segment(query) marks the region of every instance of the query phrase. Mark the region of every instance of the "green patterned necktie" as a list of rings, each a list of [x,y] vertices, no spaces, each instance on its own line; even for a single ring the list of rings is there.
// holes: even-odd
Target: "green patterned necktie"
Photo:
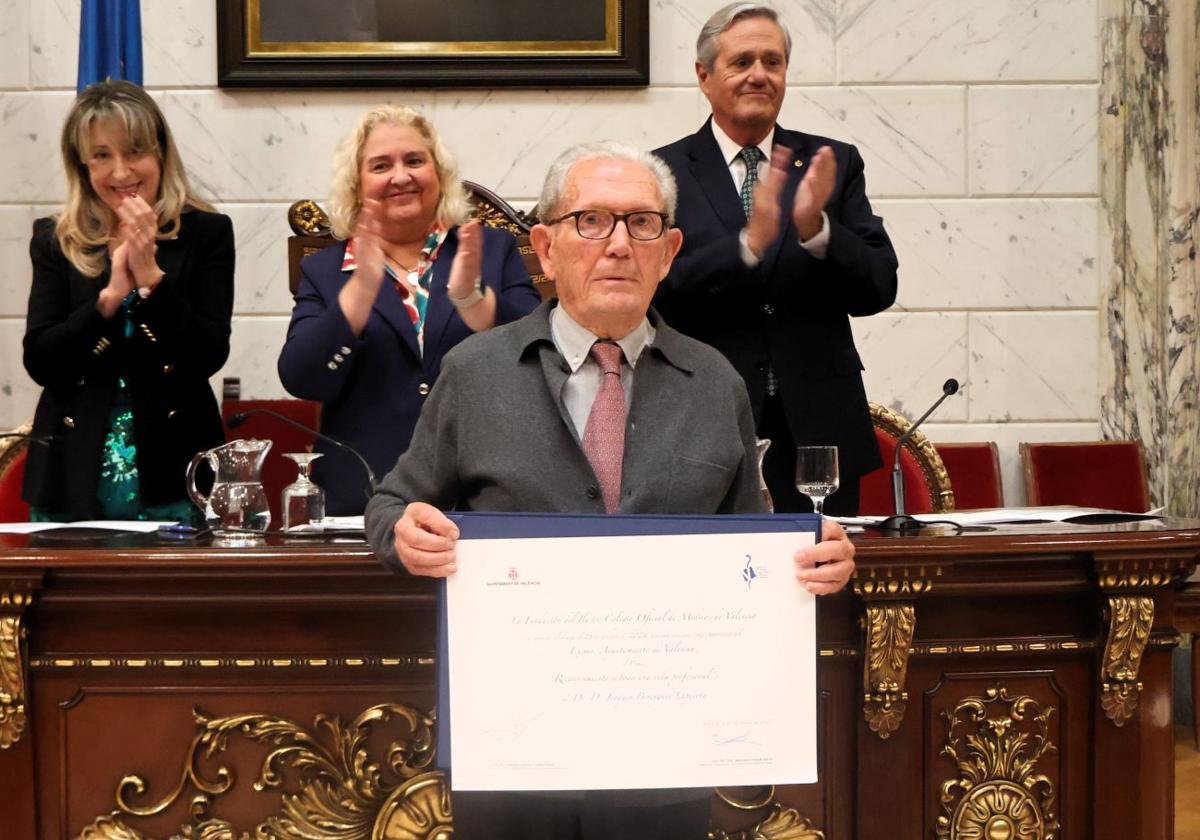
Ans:
[[[751,146],[742,148],[739,154],[746,166],[746,175],[743,181],[740,192],[742,205],[747,219],[751,216],[754,186],[757,182],[759,161],[763,159],[763,153],[757,147]]]

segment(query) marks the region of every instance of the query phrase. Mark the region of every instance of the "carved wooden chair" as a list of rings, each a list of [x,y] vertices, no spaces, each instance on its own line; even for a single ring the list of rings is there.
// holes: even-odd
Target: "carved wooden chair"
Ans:
[[[25,464],[29,441],[23,437],[0,438],[0,522],[24,522],[29,520],[29,507],[21,495]],[[10,431],[15,434],[29,434],[33,425],[26,423]]]
[[[941,513],[955,510],[955,498],[945,466],[937,451],[920,430],[902,445],[900,463],[905,486],[906,513]],[[911,420],[881,405],[870,403],[870,412],[884,466],[862,477],[860,485],[860,513],[864,515],[892,515],[895,511],[891,472],[897,441],[911,426]]]
[[[1132,440],[1040,443],[1021,443],[1019,448],[1024,472],[1027,505],[1070,505],[1136,512],[1144,512],[1151,507],[1143,449],[1140,442]]]
[[[473,216],[489,227],[505,230],[516,238],[518,250],[536,286],[544,299],[554,296],[554,284],[542,273],[540,264],[529,240],[529,231],[537,221],[535,216],[516,209],[489,189],[470,181],[464,181],[473,210]],[[316,202],[309,198],[293,203],[288,211],[288,220],[294,235],[288,241],[289,284],[291,292],[295,295],[300,277],[300,262],[306,256],[335,243],[328,216]]]
[[[956,510],[1004,507],[1004,499],[997,443],[987,442],[938,443],[933,445],[941,458],[949,476],[954,493],[955,506]]]

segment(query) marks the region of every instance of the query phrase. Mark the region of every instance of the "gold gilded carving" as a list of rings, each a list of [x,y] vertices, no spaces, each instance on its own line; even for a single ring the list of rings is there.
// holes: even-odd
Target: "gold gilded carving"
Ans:
[[[770,814],[763,820],[751,828],[731,834],[721,829],[711,830],[708,834],[709,840],[824,840],[825,836],[823,832],[813,828],[811,821],[801,816],[796,809],[784,806],[777,802],[772,805]]]
[[[860,596],[879,598],[921,595],[933,590],[933,577],[940,577],[942,573],[941,567],[935,566],[931,567],[920,566],[916,567],[893,567],[862,569],[856,570],[852,579],[852,587]]]
[[[984,697],[968,697],[951,712],[942,711],[941,717],[949,723],[947,742],[941,752],[957,764],[958,778],[943,782],[940,796],[943,814],[937,818],[936,837],[940,840],[1057,840],[1059,825],[1054,810],[1055,791],[1049,777],[1034,771],[1042,758],[1056,749],[1049,739],[1049,718],[1055,709],[1042,707],[1027,695],[1009,699],[1006,687],[988,688]]]
[[[524,232],[508,215],[492,205],[483,201],[476,201],[474,216],[486,226],[503,230],[511,234],[515,237],[519,236]]]
[[[267,657],[226,655],[218,657],[190,656],[128,656],[95,658],[82,656],[39,657],[30,659],[30,668],[37,670],[50,670],[84,668],[120,669],[125,668],[159,668],[212,670],[218,668],[258,669],[356,667],[390,668],[403,667],[432,667],[435,661],[429,656],[406,655],[393,657],[366,656],[350,657],[293,657],[286,659]]]
[[[9,749],[19,741],[27,725],[25,701],[25,677],[22,653],[23,628],[21,614],[0,614],[0,749]],[[0,593],[0,606],[23,608],[31,602],[32,596],[26,593]]]
[[[755,798],[743,799],[721,788],[715,788],[714,792],[717,797],[727,804],[736,809],[743,810],[755,810],[765,807],[774,801],[775,791],[775,785],[765,786],[764,793]]]
[[[898,729],[906,711],[908,695],[904,689],[909,655],[915,627],[915,607],[910,603],[892,602],[880,604],[868,604],[866,608],[866,649],[864,655],[864,716],[871,730],[885,740]]]
[[[1101,705],[1106,715],[1118,728],[1131,718],[1136,709],[1142,684],[1138,679],[1141,659],[1149,637],[1154,615],[1153,598],[1141,596],[1110,596],[1108,611],[1109,630],[1103,656],[1101,679]]]
[[[331,236],[332,232],[331,222],[326,214],[317,203],[309,199],[305,199],[292,204],[288,211],[288,220],[294,234],[320,237]]]
[[[171,840],[281,840],[298,837],[307,840],[344,840],[351,837],[375,840],[450,840],[452,833],[449,791],[442,773],[431,769],[434,760],[433,717],[396,703],[370,707],[347,725],[338,716],[318,715],[311,730],[286,719],[254,713],[209,719],[198,711],[194,712],[197,729],[176,786],[162,798],[140,803],[150,785],[136,774],[123,777],[115,792],[116,810],[98,818],[82,832],[78,840],[150,840],[129,823],[137,818],[161,814],[186,798],[191,819]],[[246,739],[268,749],[252,787],[257,792],[280,791],[281,810],[247,833],[209,815],[212,803],[238,786],[234,771],[224,764],[205,770],[228,748],[232,738]],[[378,733],[398,724],[402,732],[376,755],[370,745],[380,743]]]
[[[1097,560],[1096,571],[1101,587],[1107,590],[1122,589],[1146,589],[1165,586],[1192,573],[1196,567],[1193,557],[1185,556],[1174,557],[1142,558],[1105,558]]]

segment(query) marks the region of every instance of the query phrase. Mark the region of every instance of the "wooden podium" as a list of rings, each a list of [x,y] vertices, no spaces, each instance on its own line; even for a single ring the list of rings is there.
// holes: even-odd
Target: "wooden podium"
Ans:
[[[172,837],[235,840],[245,837],[394,840],[453,836],[444,777],[433,769],[434,583],[386,572],[361,543],[270,542],[247,546],[178,546],[132,536],[83,545],[35,537],[0,537],[0,839],[6,840],[165,840]],[[1170,840],[1172,833],[1171,653],[1178,641],[1174,611],[1177,590],[1200,556],[1200,524],[1191,521],[928,536],[860,536],[854,590],[821,600],[819,615],[819,784],[715,791],[712,836],[718,839],[884,838]],[[771,672],[746,691],[772,691]],[[636,763],[640,744],[614,745]]]

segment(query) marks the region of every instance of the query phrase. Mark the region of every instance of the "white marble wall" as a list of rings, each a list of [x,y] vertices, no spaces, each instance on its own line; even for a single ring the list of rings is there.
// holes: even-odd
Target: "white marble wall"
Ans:
[[[951,375],[967,384],[927,428],[935,440],[996,440],[1002,449],[1008,498],[1021,501],[1015,446],[1021,440],[1089,439],[1099,436],[1098,190],[1097,153],[1099,32],[1097,0],[779,0],[795,41],[783,124],[856,142],[866,159],[869,190],[894,239],[901,259],[901,292],[893,311],[855,322],[871,398],[913,414],[921,412]],[[652,0],[651,5],[651,86],[643,91],[516,90],[230,91],[216,88],[215,5],[211,0],[151,0],[143,5],[146,82],[167,112],[197,185],[234,219],[238,240],[237,300],[232,357],[221,375],[240,375],[246,396],[282,396],[274,366],[290,308],[285,275],[286,206],[296,198],[324,196],[333,144],[363,109],[381,100],[413,104],[428,110],[462,160],[464,174],[523,205],[532,202],[549,159],[573,142],[612,136],[653,147],[694,131],[708,111],[693,82],[693,47],[698,26],[723,0]],[[30,222],[62,199],[56,139],[74,89],[79,0],[0,0],[0,147],[6,151],[0,186],[0,428],[29,418],[38,392],[20,365],[20,341],[29,277],[26,249]]]

